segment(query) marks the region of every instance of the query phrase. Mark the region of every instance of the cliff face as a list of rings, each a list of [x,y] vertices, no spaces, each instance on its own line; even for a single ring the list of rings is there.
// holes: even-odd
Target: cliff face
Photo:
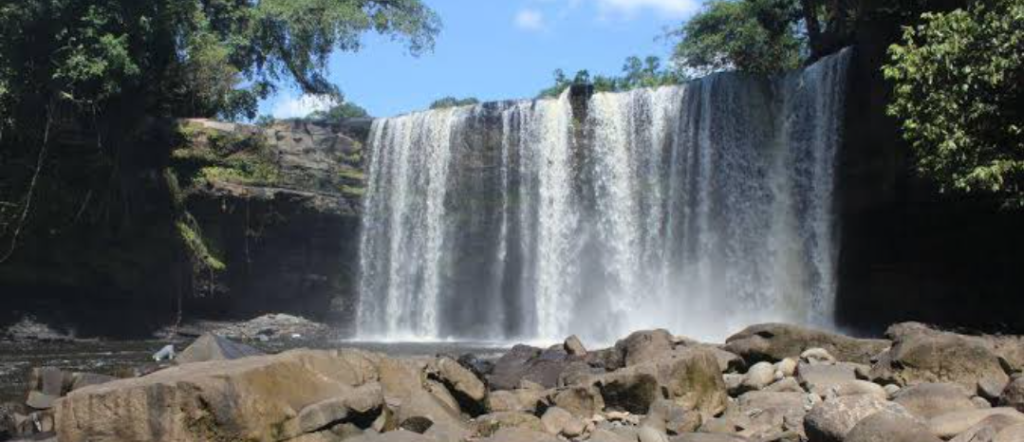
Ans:
[[[299,122],[279,122],[270,127],[243,126],[204,120],[188,120],[150,130],[155,135],[139,138],[138,149],[167,150],[163,160],[144,166],[125,187],[125,203],[95,209],[80,217],[56,215],[45,210],[60,193],[75,193],[74,183],[88,182],[88,172],[74,174],[70,154],[95,148],[87,136],[64,139],[56,146],[65,162],[60,189],[40,195],[40,210],[29,221],[31,233],[24,236],[13,259],[0,267],[0,285],[5,309],[0,314],[0,326],[28,316],[77,335],[143,335],[180,319],[245,319],[267,312],[293,313],[342,324],[352,323],[359,226],[359,206],[364,186],[362,149],[370,121],[351,122],[343,127]],[[105,201],[93,193],[71,199],[90,209]],[[92,212],[102,215],[89,219]]]
[[[898,24],[876,21],[859,29],[854,60],[851,66],[844,145],[840,162],[839,219],[841,226],[841,244],[838,319],[842,325],[864,330],[880,330],[888,323],[911,320],[992,330],[1024,331],[1024,318],[1018,313],[1024,305],[1019,289],[1024,286],[1024,229],[1024,212],[1002,209],[997,202],[974,196],[940,194],[935,186],[915,172],[910,147],[901,139],[896,122],[885,114],[891,88],[879,72],[887,58],[886,50],[900,35]]]
[[[366,133],[358,127],[332,127],[303,122],[279,122],[265,129],[199,120],[185,124],[186,145],[171,155],[180,161],[177,167],[184,195],[184,206],[196,233],[205,246],[209,257],[194,260],[195,276],[184,310],[186,314],[240,319],[267,312],[287,312],[344,324],[352,323],[359,223],[359,201],[363,193],[362,142],[354,138]]]

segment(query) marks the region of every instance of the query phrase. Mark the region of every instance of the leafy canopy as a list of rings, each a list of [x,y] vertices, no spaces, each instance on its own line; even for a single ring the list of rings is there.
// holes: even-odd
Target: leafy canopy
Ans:
[[[353,51],[360,49],[360,37],[370,30],[406,41],[410,52],[417,53],[431,48],[440,26],[438,17],[419,0],[22,0],[0,4],[0,110],[11,120],[38,112],[41,103],[56,98],[98,111],[114,105],[134,105],[133,111],[166,116],[255,116],[257,101],[273,92],[277,83],[292,80],[306,93],[335,94],[338,90],[325,77],[328,56],[335,50]]]
[[[759,73],[771,73],[797,68],[802,64],[805,39],[798,30],[802,12],[797,0],[713,0],[706,3],[703,10],[680,28],[668,33],[668,37],[681,39],[673,51],[676,62],[700,74],[730,69]]]
[[[1015,205],[1024,204],[1024,49],[1024,0],[993,0],[986,2],[977,2],[967,10],[924,14],[920,26],[906,28],[901,42],[890,48],[891,61],[884,69],[885,76],[894,83],[894,96],[888,111],[901,120],[904,137],[913,145],[920,171],[936,180],[944,190],[974,191],[994,194]]]
[[[654,56],[649,56],[644,59],[634,56],[627,58],[623,66],[621,76],[613,76],[609,77],[600,75],[592,77],[587,70],[578,71],[572,79],[568,78],[563,70],[559,69],[554,72],[554,84],[550,87],[541,91],[538,97],[557,97],[566,89],[573,86],[592,86],[596,92],[612,92],[625,91],[645,87],[656,87],[679,84],[685,81],[689,78],[678,70],[663,67],[659,58]]]
[[[480,101],[476,98],[472,97],[461,99],[455,97],[449,96],[436,100],[430,105],[430,109],[440,109],[473,105],[479,104]]]

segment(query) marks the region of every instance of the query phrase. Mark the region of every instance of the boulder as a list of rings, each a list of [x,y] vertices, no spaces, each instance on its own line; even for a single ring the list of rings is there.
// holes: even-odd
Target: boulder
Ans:
[[[801,361],[812,364],[834,364],[836,361],[835,357],[830,354],[826,349],[820,348],[814,348],[803,351],[800,355]]]
[[[667,437],[663,432],[650,426],[642,426],[638,429],[637,434],[639,442],[668,442]]]
[[[747,438],[729,434],[690,433],[671,438],[671,442],[748,442]]]
[[[802,393],[775,393],[763,391],[747,392],[738,398],[729,408],[723,417],[727,432],[756,440],[770,439],[769,436],[785,433],[791,431],[799,435],[803,434],[803,423],[808,405],[806,394]]]
[[[949,439],[968,430],[977,424],[993,416],[1001,415],[1019,422],[1024,422],[1024,415],[1012,408],[1007,408],[998,408],[967,410],[957,411],[946,413],[929,419],[926,424],[930,431],[941,438],[945,439]]]
[[[517,427],[509,427],[507,428],[502,428],[492,435],[477,442],[558,442],[557,438],[541,431]]]
[[[41,367],[32,369],[29,382],[29,392],[26,403],[30,408],[38,410],[47,410],[52,408],[57,400],[66,392],[70,389],[71,382],[70,375],[57,368],[51,367]]]
[[[1024,441],[1024,424],[1018,424],[1003,429],[997,433],[992,442],[1019,442]]]
[[[889,347],[889,340],[859,339],[788,324],[765,324],[752,326],[728,338],[724,349],[740,356],[749,364],[764,361],[776,362],[786,358],[797,358],[806,350],[814,348],[822,348],[840,361],[845,361],[869,364],[873,357]]]
[[[384,400],[380,385],[376,383],[360,386],[344,396],[329,399],[306,406],[299,412],[297,416],[284,424],[286,434],[292,434],[313,433],[327,429],[340,422],[361,418],[362,422],[372,421],[376,414],[371,415],[372,412],[377,411],[383,406]]]
[[[101,384],[114,381],[118,379],[117,377],[99,374],[91,373],[78,372],[72,374],[70,390],[73,391],[81,389],[89,386]]]
[[[617,342],[615,348],[621,355],[624,366],[627,367],[654,360],[660,358],[673,350],[674,344],[674,338],[667,330],[657,329],[659,330],[643,331],[634,332],[626,338]]]
[[[454,426],[443,423],[437,423],[433,425],[423,434],[435,442],[463,442],[472,436],[472,431],[465,427],[461,426]]]
[[[910,332],[904,331],[896,335],[893,347],[881,357],[871,370],[872,379],[880,383],[895,383],[901,385],[912,385],[931,382],[950,382],[960,384],[971,392],[975,391],[980,381],[1004,385],[1009,382],[1009,378],[1005,372],[998,356],[980,339],[949,333],[923,332]]]
[[[352,438],[344,439],[345,442],[437,442],[437,441],[424,435],[413,432],[402,430],[398,430],[380,434],[374,433],[368,433]],[[319,442],[321,441],[312,441]]]
[[[795,378],[790,377],[786,377],[762,389],[766,392],[781,392],[800,393],[802,394],[806,392]]]
[[[543,352],[539,349],[523,345],[517,345],[497,360],[491,373],[487,376],[488,384],[492,390],[511,390],[520,387],[525,380],[541,385],[544,389],[556,387],[561,374],[571,362],[566,357],[565,353]]]
[[[510,391],[505,390],[490,392],[486,400],[486,407],[489,413],[493,413],[507,411],[519,411],[531,413],[537,410],[539,404],[546,403],[548,392],[540,390],[518,389]]]
[[[141,378],[126,379],[88,387],[72,392],[56,404],[56,426],[63,442],[99,442],[129,440],[173,440],[181,442],[221,440],[275,441],[301,436],[293,433],[292,419],[308,406],[328,400],[357,394],[359,387],[372,383],[377,376],[376,367],[381,356],[361,351],[345,350],[341,351],[292,351],[278,355],[188,364],[165,369]]]
[[[727,398],[724,381],[714,354],[705,349],[695,348],[672,352],[656,360],[636,365],[598,377],[595,381],[601,392],[606,407],[646,415],[651,404],[659,399],[669,399],[689,410],[697,410],[706,415],[716,415],[724,409]]]
[[[476,430],[477,434],[484,437],[491,436],[500,432],[504,429],[516,428],[539,432],[544,432],[544,427],[541,420],[532,414],[517,412],[502,412],[483,415],[477,418],[475,422]]]
[[[581,418],[589,418],[601,412],[606,407],[603,398],[599,389],[593,386],[577,386],[559,390],[549,397],[549,402],[555,406],[563,409],[569,412],[574,416]]]
[[[960,433],[950,441],[953,442],[991,442],[999,432],[1006,428],[1016,425],[1020,423],[1018,419],[1004,415],[995,415],[987,418],[976,424],[965,431]]]
[[[883,387],[877,384],[871,382],[859,380],[849,380],[835,385],[829,390],[829,394],[833,394],[838,397],[844,396],[865,395],[869,395],[884,400],[888,399],[889,395]]]
[[[581,341],[577,336],[573,335],[566,339],[563,344],[564,349],[567,354],[573,356],[584,357],[587,355],[587,351]]]
[[[247,357],[263,355],[263,352],[253,347],[235,342],[221,336],[210,333],[206,333],[198,338],[175,358],[176,364],[182,364],[211,361],[233,360]]]
[[[454,396],[463,408],[476,414],[482,412],[487,392],[486,386],[473,372],[464,367],[456,361],[447,357],[443,357],[436,361],[432,368],[433,375],[442,382]]]
[[[775,369],[772,363],[762,361],[751,366],[745,376],[740,388],[743,391],[753,391],[760,390],[764,388],[775,381]]]
[[[933,434],[921,423],[908,417],[883,411],[871,415],[861,420],[845,436],[844,442],[941,442],[941,440]]]
[[[775,366],[776,370],[781,373],[785,377],[791,377],[796,375],[798,364],[797,360],[793,358],[785,358],[777,363]]]
[[[441,423],[452,426],[461,426],[462,422],[459,411],[430,392],[422,390],[418,390],[405,397],[398,405],[396,415],[396,421],[400,427],[410,431],[423,433],[436,423]]]
[[[593,442],[636,442],[636,438],[629,439],[619,435],[611,431],[599,428],[594,430],[590,435],[588,441]]]
[[[913,420],[913,416],[900,405],[867,395],[859,395],[855,396],[846,396],[824,401],[815,405],[805,417],[804,426],[809,442],[843,442],[846,436],[862,419],[879,412],[885,412]]]
[[[1024,376],[1016,376],[1000,393],[998,397],[998,401],[1001,405],[1015,408],[1019,411],[1024,412]]]
[[[926,420],[947,413],[956,411],[971,410],[976,408],[972,402],[969,394],[959,385],[946,383],[924,383],[902,389],[893,396],[893,401],[901,405],[911,413],[921,419]]]
[[[550,407],[545,412],[541,418],[542,428],[548,433],[554,435],[562,434],[565,429],[570,427],[575,428],[580,426],[579,420],[569,412],[559,407]]]
[[[849,364],[837,364],[833,365],[823,364],[815,364],[805,362],[798,364],[797,373],[797,379],[806,390],[821,397],[825,397],[830,390],[841,384],[852,381],[856,381],[855,368]]]
[[[671,401],[662,399],[652,404],[646,419],[651,425],[664,430],[670,435],[675,435],[693,432],[699,428],[702,422],[700,414],[696,412],[688,411]]]

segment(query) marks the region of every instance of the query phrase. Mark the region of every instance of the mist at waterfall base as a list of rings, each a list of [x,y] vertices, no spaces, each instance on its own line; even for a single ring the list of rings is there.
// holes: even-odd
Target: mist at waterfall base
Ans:
[[[718,340],[752,323],[780,321],[830,327],[834,308],[837,244],[833,197],[849,49],[798,72],[770,78],[732,73],[717,74],[679,86],[592,95],[583,106],[575,105],[568,93],[557,99],[497,103],[416,113],[375,122],[370,136],[368,181],[360,247],[358,339],[395,341],[444,340],[500,341],[519,340],[556,341],[574,333],[592,342],[610,342],[638,329],[664,328],[697,339]]]

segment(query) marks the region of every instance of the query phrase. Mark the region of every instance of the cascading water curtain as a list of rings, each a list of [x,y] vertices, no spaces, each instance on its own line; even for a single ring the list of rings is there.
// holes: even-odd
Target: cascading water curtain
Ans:
[[[363,218],[358,332],[361,339],[560,339],[571,333],[604,342],[636,329],[660,327],[701,339],[716,339],[754,322],[783,321],[829,326],[833,315],[837,249],[833,194],[849,53],[844,52],[784,77],[768,78],[722,73],[680,86],[593,95],[579,116],[567,94],[557,99],[500,103],[419,113],[376,121],[371,132],[369,178]]]

